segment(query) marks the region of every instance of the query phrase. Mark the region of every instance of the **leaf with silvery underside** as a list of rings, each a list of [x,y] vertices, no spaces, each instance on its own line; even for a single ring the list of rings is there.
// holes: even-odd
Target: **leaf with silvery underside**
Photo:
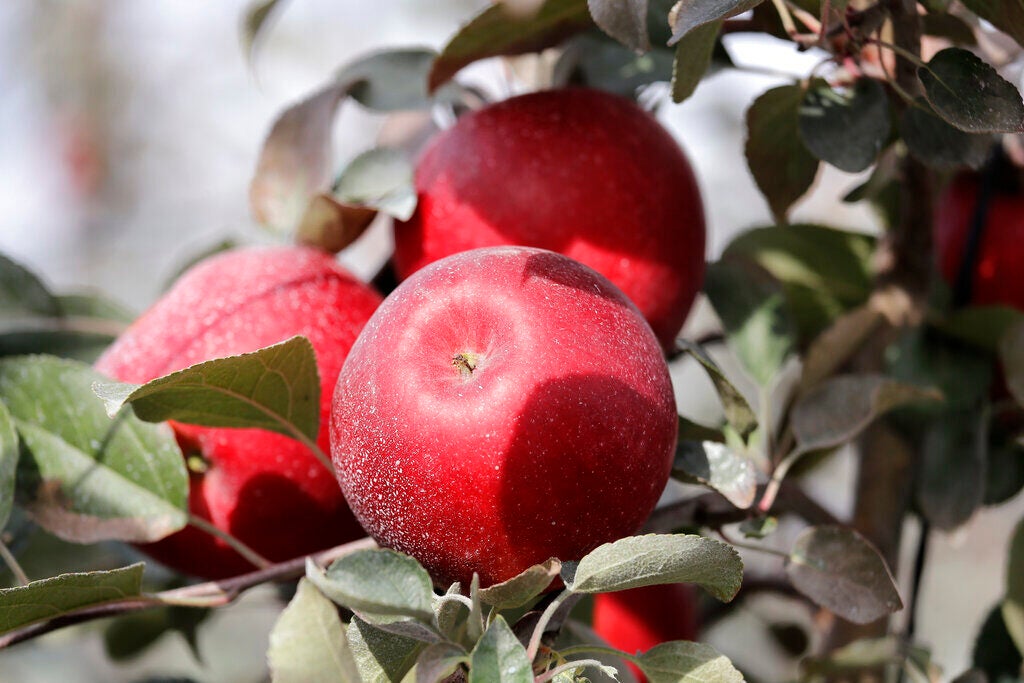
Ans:
[[[821,526],[805,529],[795,542],[786,565],[787,574],[796,589],[816,602],[841,617],[858,624],[865,624],[902,609],[903,605],[891,574],[879,553],[870,543],[855,531],[837,526]]]
[[[680,441],[677,446],[675,461],[673,467],[673,476],[689,482],[703,484],[717,491],[738,508],[745,509],[754,503],[757,487],[756,471],[752,461],[737,454],[725,444],[708,441]]]
[[[64,574],[54,577],[32,582],[25,586],[4,589],[0,589],[0,633],[5,633],[40,622],[51,620],[87,607],[93,607],[107,603],[141,596],[141,586],[144,564],[139,563],[113,570]]]
[[[669,44],[674,45],[690,32],[704,25],[732,17],[759,5],[764,0],[681,0],[674,5],[669,16],[669,22],[672,28],[672,37]]]
[[[533,679],[532,665],[526,651],[502,616],[498,616],[489,626],[472,651],[470,663],[469,683],[532,683]]]
[[[342,202],[374,209],[401,220],[408,220],[413,214],[416,204],[416,193],[413,184],[413,166],[407,157],[398,150],[386,148],[375,148],[361,154],[351,161],[335,181],[333,196]]]
[[[512,609],[524,606],[532,600],[542,594],[559,574],[561,570],[561,562],[554,557],[541,564],[534,565],[525,570],[518,575],[505,581],[480,590],[479,595],[481,602],[498,610]]]
[[[359,676],[337,608],[306,579],[299,582],[296,594],[278,618],[270,634],[267,657],[273,683],[308,683],[320,681],[357,681]]]
[[[727,658],[709,645],[693,642],[673,641],[657,645],[646,652],[635,657],[631,658],[645,674],[650,683],[743,683],[744,677]]]
[[[835,447],[850,441],[879,416],[896,407],[914,402],[943,400],[943,396],[937,389],[919,387],[898,382],[883,375],[864,374],[838,376],[824,382],[809,392],[794,406],[792,424],[798,451],[803,453]]]
[[[534,12],[524,15],[511,11],[500,2],[485,9],[464,26],[449,40],[432,66],[428,81],[431,92],[448,82],[458,71],[472,63],[490,57],[515,55],[536,52],[556,45],[571,36],[594,26],[586,0],[545,0]]]
[[[36,522],[62,539],[83,543],[112,539],[140,542],[152,542],[182,528],[187,522],[188,478],[181,452],[168,425],[149,425],[126,413],[112,419],[90,387],[103,377],[86,364],[47,356],[28,356],[0,359],[0,398],[7,406],[23,444],[18,469],[17,497]]]
[[[712,381],[724,408],[726,419],[731,426],[745,439],[757,428],[757,418],[749,404],[740,392],[725,376],[721,369],[702,347],[692,342],[680,339],[676,343],[678,348],[682,351],[690,353],[702,366]]]
[[[579,561],[563,563],[562,578],[568,588],[574,593],[593,593],[610,592],[651,585],[685,582],[698,584],[719,600],[730,601],[739,589],[742,578],[743,564],[733,546],[703,536],[688,534],[649,534],[624,538],[612,543],[601,545]]]
[[[19,452],[19,442],[13,418],[3,402],[0,402],[0,532],[5,528],[14,503],[16,474]]]
[[[449,101],[458,99],[460,92],[455,85],[436,91],[427,89],[427,79],[439,56],[434,50],[425,48],[402,48],[373,52],[350,63],[340,69],[335,76],[335,81],[346,85],[349,95],[366,108],[379,112],[386,112],[429,109],[436,101]]]
[[[365,622],[358,617],[353,617],[346,630],[346,636],[359,673],[361,683],[390,683],[403,680],[404,676],[413,668],[419,655],[426,646],[422,643],[416,640],[385,632]]]
[[[432,644],[420,653],[416,665],[416,683],[440,683],[457,670],[459,666],[469,662],[468,653],[459,645],[449,642]]]
[[[150,423],[168,420],[210,427],[261,428],[296,438],[303,437],[315,442],[319,428],[320,402],[320,385],[315,353],[308,339],[299,336],[249,353],[204,362],[140,385],[97,381],[93,388],[106,404],[109,415],[117,414],[125,404],[131,404],[137,417]]]
[[[993,67],[971,52],[960,48],[951,47],[940,51],[925,65],[918,68],[918,75],[924,87],[925,96],[939,116],[958,129],[970,133],[1014,133],[1024,131],[1024,102],[1016,87],[1002,78]]]
[[[594,22],[607,34],[624,45],[638,52],[648,51],[651,46],[647,28],[648,0],[588,0],[587,5]]]
[[[432,583],[428,573],[415,559],[395,551],[383,549],[371,549],[350,554],[337,560],[324,572],[312,562],[307,562],[307,577],[328,597],[338,604],[351,610],[378,616],[411,617],[430,624],[433,620]]]

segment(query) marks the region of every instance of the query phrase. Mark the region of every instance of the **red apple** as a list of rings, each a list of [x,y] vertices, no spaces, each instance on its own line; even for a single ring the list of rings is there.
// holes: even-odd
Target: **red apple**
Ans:
[[[558,251],[594,268],[616,284],[641,310],[665,348],[671,347],[703,282],[705,227],[701,196],[689,163],[673,137],[652,117],[625,98],[595,90],[569,89],[533,93],[506,100],[461,117],[454,127],[436,136],[426,149],[416,169],[415,180],[419,201],[416,213],[408,222],[395,224],[395,269],[403,279],[427,264],[460,251],[495,245],[525,245]]]
[[[1014,178],[1005,177],[994,179],[978,250],[973,265],[969,303],[980,305],[997,304],[1010,306],[1024,311],[1024,191],[1013,182]],[[940,198],[937,210],[935,237],[939,264],[944,278],[954,286],[967,253],[968,241],[978,204],[980,179],[977,175],[969,174],[955,178]]]
[[[415,556],[442,586],[457,580],[467,586],[475,571],[484,586],[502,581],[547,558],[577,559],[598,545],[635,532],[651,512],[669,477],[678,421],[668,371],[656,337],[635,306],[606,278],[577,262],[552,252],[524,247],[496,247],[464,252],[426,267],[401,284],[382,304],[354,345],[338,379],[332,414],[332,453],[341,486],[358,519],[380,544]]]
[[[614,593],[597,594],[594,599],[593,618],[593,630],[612,646],[629,654],[646,652],[658,644],[675,640],[694,640],[698,633],[696,603],[696,594],[693,586],[685,584],[667,584],[643,587]],[[633,664],[627,663],[640,681],[646,680],[641,671]]]
[[[205,360],[253,351],[300,334],[309,338],[316,352],[322,392],[319,444],[326,452],[329,448],[329,410],[336,377],[353,342],[381,300],[378,294],[349,274],[328,255],[308,248],[291,247],[271,249],[242,249],[215,256],[192,268],[97,361],[97,369],[122,381],[142,383]],[[190,511],[245,542],[270,560],[285,560],[366,535],[350,513],[333,475],[304,446],[284,436],[258,429],[219,429],[173,424],[186,453],[198,453],[207,463],[206,471],[191,474]],[[180,571],[209,578],[221,578],[253,569],[252,565],[222,542],[204,532],[190,527],[145,548],[147,553]]]

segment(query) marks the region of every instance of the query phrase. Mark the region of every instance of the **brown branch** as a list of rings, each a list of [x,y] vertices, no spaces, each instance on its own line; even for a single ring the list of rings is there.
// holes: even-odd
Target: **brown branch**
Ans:
[[[267,568],[223,580],[201,583],[148,595],[136,596],[80,609],[0,635],[0,649],[65,627],[90,621],[168,605],[210,607],[230,604],[248,589],[267,582],[291,580],[303,576],[308,558],[304,556],[273,565]],[[368,537],[308,556],[319,566],[324,566],[341,557],[357,551],[376,547],[375,542]]]

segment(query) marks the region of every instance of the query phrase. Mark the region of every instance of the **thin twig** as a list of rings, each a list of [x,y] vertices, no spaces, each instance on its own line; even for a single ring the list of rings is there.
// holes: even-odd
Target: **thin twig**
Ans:
[[[20,585],[25,586],[31,582],[15,557],[10,551],[4,542],[0,538],[0,557],[10,570]]]
[[[224,542],[248,561],[258,568],[265,569],[273,565],[271,561],[267,559],[239,539],[208,521],[196,515],[190,514],[188,520],[190,525]]]

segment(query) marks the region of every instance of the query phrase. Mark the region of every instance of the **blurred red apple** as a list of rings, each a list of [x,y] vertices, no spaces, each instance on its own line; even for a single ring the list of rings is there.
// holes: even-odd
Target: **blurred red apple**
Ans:
[[[416,169],[417,211],[408,222],[395,222],[395,266],[400,280],[438,259],[472,248],[501,245],[525,245],[558,251],[590,266],[615,283],[641,310],[665,348],[671,347],[703,282],[705,227],[701,196],[689,163],[673,137],[657,121],[629,100],[593,89],[567,89],[534,93],[509,99],[461,117],[454,127],[436,136],[425,151]]]
[[[401,284],[376,312],[353,347],[339,377],[333,405],[331,447],[341,486],[357,517],[378,543],[415,556],[441,585],[460,580],[467,587],[475,571],[484,586],[503,581],[548,558],[577,559],[600,544],[635,532],[649,515],[668,479],[676,439],[677,417],[668,370],[656,337],[635,306],[607,279],[576,261],[549,251],[518,247],[497,247],[464,252],[426,267]]]
[[[329,408],[336,377],[354,340],[381,300],[379,295],[340,267],[330,256],[311,249],[292,247],[271,249],[241,249],[214,256],[191,269],[96,362],[97,369],[122,381],[142,383],[206,360],[249,352],[301,334],[309,338],[315,350],[321,382],[321,426],[318,442],[325,453],[329,448]],[[190,511],[235,536],[267,558],[277,562],[365,536],[350,512],[334,478],[306,447],[284,436],[258,429],[219,429],[173,424],[186,455],[197,454],[205,461],[205,470],[191,473]],[[143,549],[158,560],[185,573],[217,579],[251,570],[253,566],[221,541],[191,526]]]

